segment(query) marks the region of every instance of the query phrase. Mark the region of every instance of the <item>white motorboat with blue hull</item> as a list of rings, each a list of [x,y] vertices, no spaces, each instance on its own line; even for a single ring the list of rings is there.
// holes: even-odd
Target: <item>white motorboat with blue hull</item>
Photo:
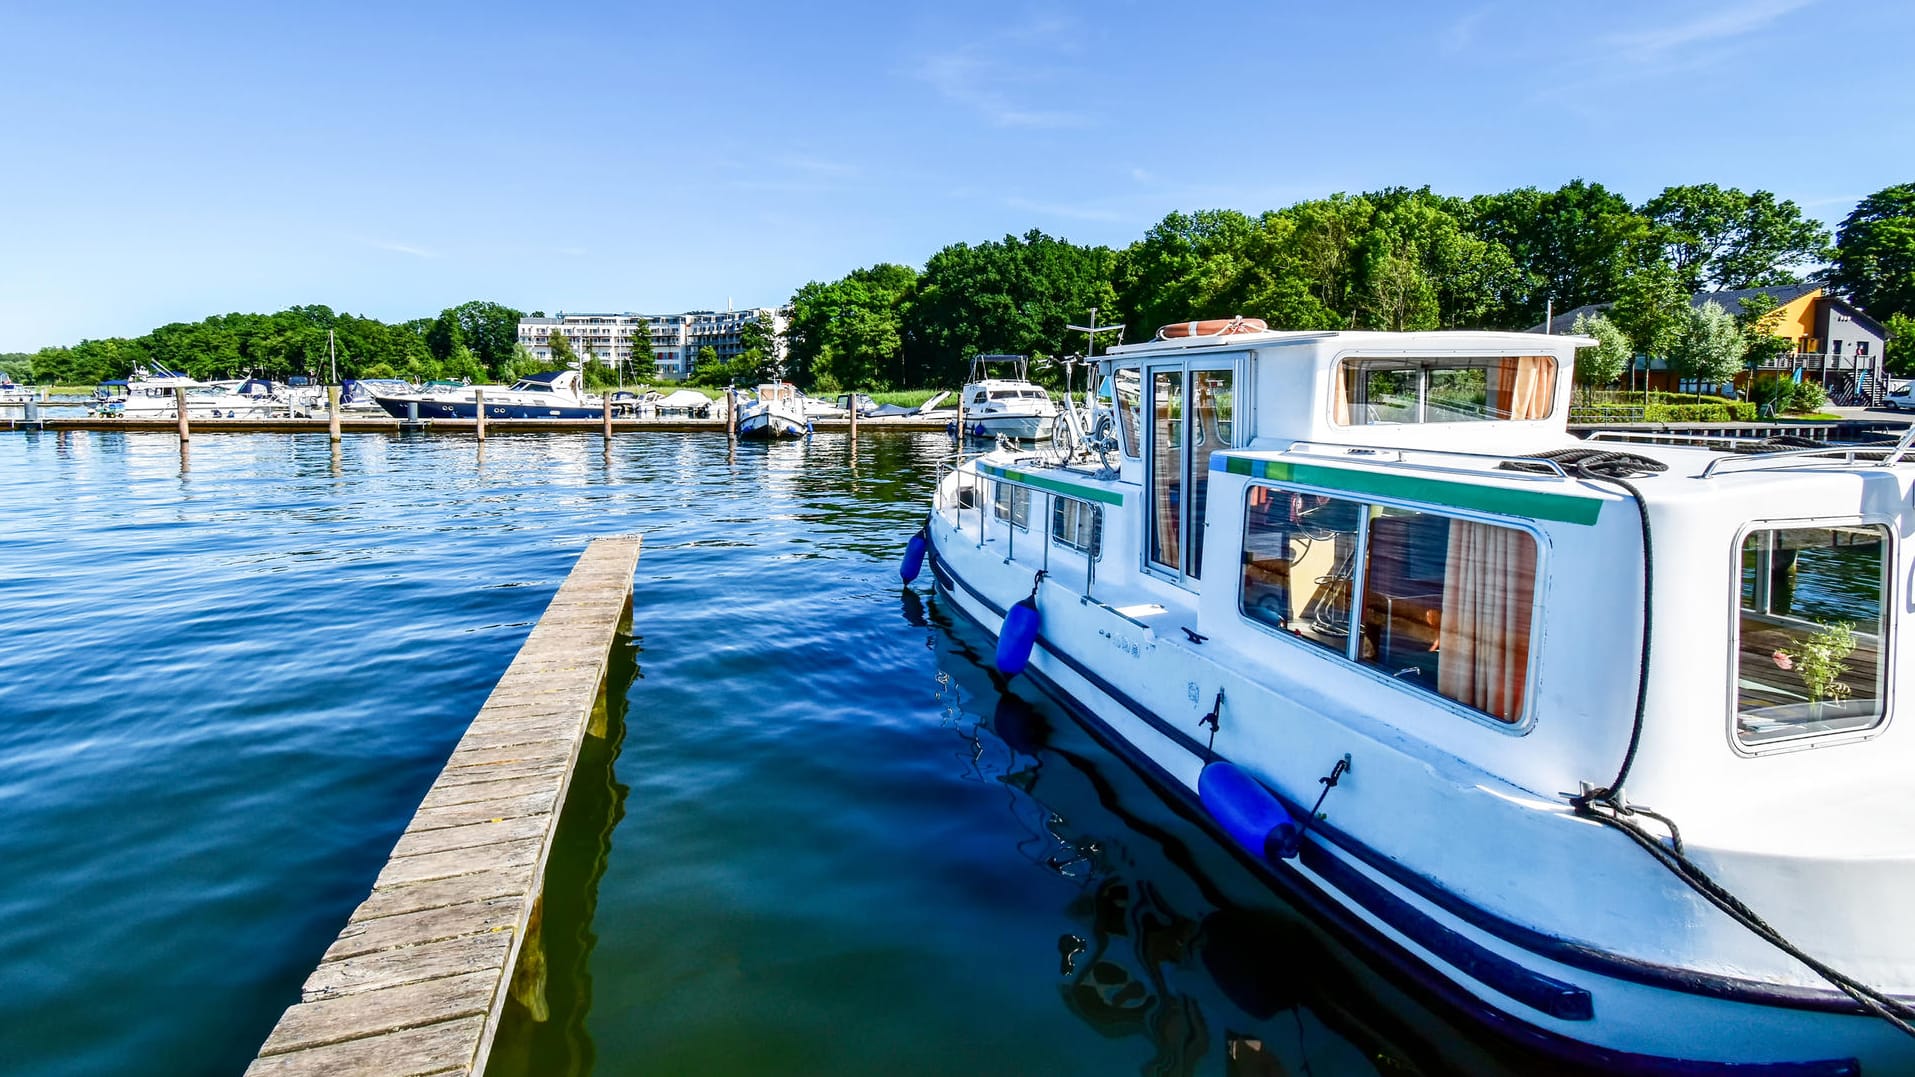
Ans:
[[[464,386],[427,391],[393,393],[374,390],[374,400],[388,414],[398,418],[443,419],[476,419],[482,399],[487,419],[558,419],[587,420],[603,416],[603,400],[582,394],[579,371],[563,369],[526,376],[508,388]]]
[[[750,439],[801,438],[811,433],[811,424],[806,415],[802,396],[794,386],[786,382],[761,384],[757,390],[756,399],[740,407],[737,417],[738,437]]]
[[[1894,683],[1907,660],[1894,643],[1907,587],[1915,469],[1894,452],[1733,455],[1716,449],[1629,445],[1596,458],[1564,431],[1575,338],[1503,334],[1245,333],[1163,340],[1112,350],[1119,460],[1063,462],[1005,449],[965,458],[942,475],[924,537],[941,591],[1006,644],[1028,643],[1028,671],[1236,846],[1247,861],[1430,990],[1514,1039],[1603,1067],[1667,1072],[1898,1073],[1915,1064],[1915,1043],[1823,975],[1838,968],[1865,999],[1899,1014],[1915,994],[1915,912],[1902,897],[1915,880],[1915,731],[1896,732]],[[1743,903],[1712,899],[1704,876]]]
[[[1026,441],[1052,438],[1059,411],[1047,391],[1027,379],[1028,359],[1021,355],[979,355],[974,358],[970,377],[960,391],[961,415],[964,435],[980,438],[1004,437]],[[1008,377],[994,376],[994,369],[1008,373]]]

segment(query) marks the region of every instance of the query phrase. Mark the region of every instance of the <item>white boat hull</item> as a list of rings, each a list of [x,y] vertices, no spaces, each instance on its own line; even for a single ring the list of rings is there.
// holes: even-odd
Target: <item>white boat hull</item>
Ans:
[[[1624,840],[1567,812],[1559,801],[1498,802],[1507,798],[1433,779],[1428,760],[1366,736],[1301,699],[1283,697],[1220,664],[1231,660],[1182,635],[1186,611],[1155,606],[1117,609],[1089,597],[1065,568],[1037,586],[1042,625],[1028,671],[1111,746],[1199,819],[1208,819],[1195,790],[1211,751],[1196,720],[1219,688],[1229,702],[1225,730],[1250,722],[1284,731],[1297,776],[1285,790],[1293,817],[1304,818],[1321,775],[1346,751],[1356,756],[1347,790],[1333,791],[1297,858],[1273,862],[1222,839],[1262,876],[1359,941],[1372,959],[1402,971],[1464,1014],[1531,1048],[1618,1071],[1708,1073],[1733,1064],[1750,1073],[1802,1073],[1907,1072],[1915,1060],[1909,1040],[1737,926],[1715,935],[1704,930],[1715,913]],[[1013,555],[1040,548],[1041,535],[1016,536],[986,508],[946,509],[932,513],[930,559],[940,592],[969,618],[996,635],[1008,608],[1032,590],[1032,571]],[[1716,960],[1689,964],[1652,946],[1588,938],[1587,928],[1618,923],[1664,924],[1729,944]],[[1488,898],[1509,887],[1512,871],[1557,876],[1562,912],[1551,922],[1528,922]],[[1532,859],[1513,865],[1499,848],[1478,856],[1443,847],[1488,832],[1522,844]],[[958,505],[955,475],[939,503]],[[1357,799],[1354,782],[1389,794]],[[1501,826],[1471,825],[1480,816]]]
[[[981,415],[967,414],[964,421],[967,435],[985,438],[1001,436],[1018,440],[1041,440],[1051,437],[1057,419],[1050,415]]]
[[[787,438],[803,438],[809,431],[809,426],[805,419],[782,410],[749,408],[740,415],[738,422],[738,433],[741,438],[758,439]]]

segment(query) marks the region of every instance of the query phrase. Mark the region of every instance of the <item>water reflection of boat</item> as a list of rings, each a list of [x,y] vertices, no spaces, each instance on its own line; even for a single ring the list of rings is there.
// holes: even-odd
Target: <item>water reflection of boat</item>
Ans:
[[[952,623],[934,599],[929,612],[946,724],[960,740],[959,758],[973,781],[999,786],[1014,827],[1014,854],[1055,885],[1058,928],[1054,966],[1059,1003],[1103,1037],[1144,1039],[1153,1055],[1144,1073],[1203,1073],[1203,1064],[1221,1053],[1227,1074],[1398,1072],[1496,1074],[1522,1072],[1522,1064],[1467,1043],[1439,1018],[1382,982],[1272,895],[1223,848],[1203,837],[1186,844],[1184,819],[1137,772],[1102,747],[1085,728],[1044,700],[1026,700],[1003,686],[977,649],[987,643],[966,623]],[[923,623],[926,603],[906,600],[902,612],[908,623]]]
[[[942,475],[926,533],[940,593],[1085,716],[1276,886],[1483,1025],[1555,1056],[1629,1070],[1835,1073],[1911,1067],[1911,1042],[1876,1013],[1915,1017],[1915,914],[1899,896],[1915,880],[1908,742],[1892,733],[1893,631],[1908,583],[1909,442],[1859,460],[1823,449],[1764,455],[1665,445],[1583,446],[1564,431],[1576,338],[1494,333],[1278,333],[1232,324],[1111,350],[1123,458],[1118,473],[1003,448],[962,460]]]

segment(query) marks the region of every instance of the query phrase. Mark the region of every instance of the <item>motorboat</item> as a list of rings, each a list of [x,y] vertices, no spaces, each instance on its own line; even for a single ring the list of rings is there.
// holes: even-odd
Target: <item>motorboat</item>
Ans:
[[[238,390],[252,379],[220,383],[202,381],[157,365],[136,367],[128,378],[103,381],[96,387],[93,400],[89,402],[90,414],[101,417],[153,420],[178,419],[180,400],[184,399],[188,419],[265,419],[296,414],[295,407],[271,394],[248,394]]]
[[[1028,358],[1021,355],[995,354],[974,356],[970,375],[960,393],[960,413],[963,430],[968,435],[981,438],[1005,437],[1021,440],[1039,440],[1051,437],[1058,411],[1045,389],[1028,380]]]
[[[794,386],[786,381],[758,385],[755,400],[740,407],[737,416],[737,431],[740,438],[801,438],[810,433],[811,425],[804,410],[804,398]]]
[[[340,406],[343,413],[387,414],[377,399],[378,395],[394,396],[416,392],[418,387],[407,381],[396,378],[362,378],[346,380],[341,387]]]
[[[441,419],[476,419],[481,399],[488,419],[593,419],[603,415],[604,400],[583,393],[579,370],[568,368],[527,375],[506,388],[491,386],[430,386],[418,392],[373,392],[374,399],[387,414],[402,418]]]
[[[662,396],[650,393],[652,408],[657,415],[666,417],[711,418],[713,403],[711,398],[697,390],[679,389]]]
[[[8,375],[0,372],[0,405],[16,405],[25,404],[40,399],[39,390],[19,385]]]
[[[945,602],[993,634],[1001,675],[1030,677],[1271,886],[1289,895],[1391,977],[1501,1037],[1604,1072],[1831,1074],[1915,1073],[1915,782],[1915,649],[1901,646],[1915,580],[1915,429],[1892,445],[1808,447],[1724,438],[1575,439],[1565,428],[1579,337],[1495,332],[1277,332],[1236,318],[1181,326],[1100,356],[1116,436],[1061,456],[1002,444],[941,467],[928,520],[904,558],[907,581],[927,558]]]

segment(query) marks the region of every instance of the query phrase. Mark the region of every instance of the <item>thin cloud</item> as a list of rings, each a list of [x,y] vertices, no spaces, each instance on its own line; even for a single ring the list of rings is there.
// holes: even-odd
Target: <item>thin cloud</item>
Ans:
[[[1005,199],[1004,204],[1011,208],[1059,218],[1105,223],[1129,221],[1132,215],[1088,204],[1047,203],[1014,196]]]
[[[1816,0],[1757,0],[1720,10],[1682,22],[1660,25],[1646,30],[1609,35],[1605,40],[1610,46],[1638,61],[1653,61],[1678,51],[1704,46],[1755,33],[1781,18],[1812,4]]]
[[[390,241],[368,240],[367,243],[374,248],[424,259],[438,258],[438,253],[416,246]]]
[[[1491,6],[1485,5],[1470,12],[1448,25],[1439,36],[1439,47],[1445,55],[1456,55],[1466,51],[1475,44],[1480,26],[1491,12]]]
[[[1063,19],[1046,19],[1000,29],[987,40],[966,43],[922,59],[912,73],[948,101],[975,112],[995,127],[1045,129],[1086,127],[1095,124],[1096,118],[1083,112],[1034,106],[1029,99],[1040,94],[1044,86],[1063,82],[1068,72],[1054,66],[1056,56],[1078,53],[1082,47],[1075,27]]]

